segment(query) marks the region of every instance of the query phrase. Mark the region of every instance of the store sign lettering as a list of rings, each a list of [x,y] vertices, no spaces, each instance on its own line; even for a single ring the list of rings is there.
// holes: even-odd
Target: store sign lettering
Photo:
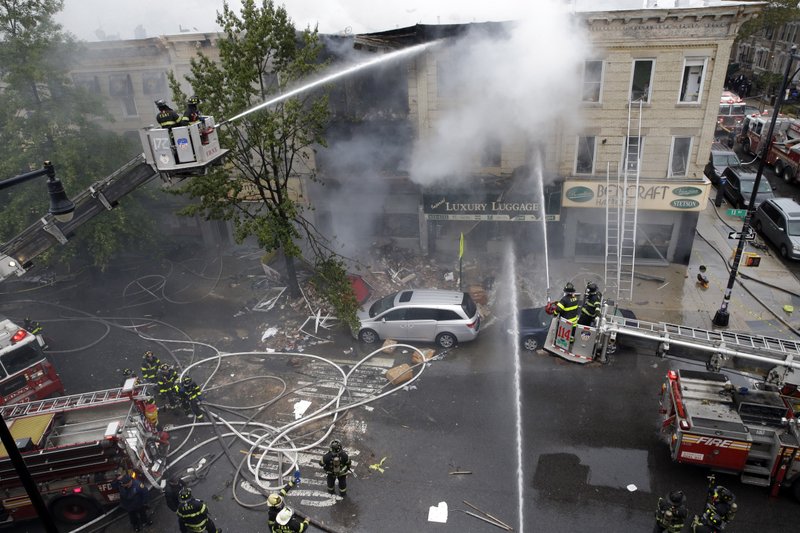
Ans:
[[[682,187],[678,187],[672,190],[672,193],[676,196],[687,197],[692,196],[696,196],[701,195],[703,191],[699,188],[691,186],[686,186]]]
[[[680,209],[692,209],[697,207],[700,205],[698,201],[690,199],[677,199],[670,202],[670,206]]]
[[[590,188],[582,186],[579,186],[570,188],[566,192],[566,198],[572,201],[581,203],[590,201],[594,196],[594,192]]]

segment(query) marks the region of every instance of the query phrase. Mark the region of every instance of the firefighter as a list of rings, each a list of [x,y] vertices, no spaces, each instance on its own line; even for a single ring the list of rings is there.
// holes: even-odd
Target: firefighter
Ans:
[[[141,373],[143,381],[155,384],[158,371],[161,364],[159,359],[153,352],[148,350],[144,354],[141,369]]]
[[[330,451],[324,454],[319,463],[324,469],[327,475],[327,489],[330,494],[335,494],[335,483],[338,479],[340,497],[346,497],[347,487],[347,476],[351,467],[351,461],[348,455],[343,449],[339,440],[335,439],[330,442]]]
[[[188,417],[196,417],[199,421],[205,417],[202,409],[199,404],[202,399],[200,387],[194,381],[190,376],[187,375],[182,378],[178,387],[178,395],[181,405]]]
[[[23,328],[29,332],[34,335],[38,335],[42,332],[43,328],[39,322],[26,317],[23,323]]]
[[[186,486],[181,477],[176,475],[170,478],[168,481],[164,491],[165,501],[167,506],[171,511],[176,512],[178,511],[180,505],[179,494]],[[181,520],[179,518],[179,529],[181,533],[186,533],[187,531]]]
[[[692,529],[692,533],[719,533],[723,531],[725,527],[725,522],[713,509],[707,508],[702,516],[698,517],[696,514],[691,525]]]
[[[709,483],[708,488],[706,506],[706,510],[712,509],[726,524],[732,521],[738,509],[734,493],[725,487],[715,483],[715,476],[712,474],[708,476]]]
[[[186,110],[181,118],[181,123],[192,123],[197,122],[203,120],[199,110],[198,105],[200,104],[200,100],[197,96],[193,96],[188,97]]]
[[[177,404],[176,399],[177,392],[176,388],[177,372],[169,365],[165,363],[160,366],[157,378],[157,382],[159,398],[164,404],[165,409],[171,409]]]
[[[591,326],[600,313],[602,295],[598,290],[596,283],[591,282],[587,284],[584,302],[581,308],[578,324],[587,326]]]
[[[567,282],[564,288],[564,294],[560,300],[557,303],[554,310],[554,315],[565,319],[574,325],[577,323],[579,311],[579,300],[575,292],[574,286],[571,282]]]
[[[302,533],[308,528],[309,522],[308,518],[303,518],[294,513],[292,509],[288,507],[284,507],[281,511],[277,513],[276,519],[276,523],[272,528],[272,533]]]
[[[158,123],[161,128],[170,129],[173,127],[178,125],[180,121],[180,117],[162,98],[154,102],[158,109],[158,113],[156,118]]]
[[[155,398],[150,397],[145,401],[144,410],[145,417],[153,428],[158,428],[158,408],[155,402]]]
[[[670,492],[667,499],[659,498],[655,515],[655,522],[653,533],[679,533],[683,530],[688,514],[688,510],[686,506],[686,497],[682,491],[678,490]]]
[[[192,497],[192,493],[190,487],[184,487],[179,493],[179,498],[180,504],[177,511],[178,519],[183,531],[190,533],[217,533],[217,529],[213,521],[209,515],[207,506],[202,500]]]
[[[276,518],[278,514],[285,506],[285,498],[290,490],[296,485],[300,483],[300,478],[299,471],[295,471],[294,479],[285,484],[278,493],[271,493],[268,497],[268,525],[272,531],[276,524]]]

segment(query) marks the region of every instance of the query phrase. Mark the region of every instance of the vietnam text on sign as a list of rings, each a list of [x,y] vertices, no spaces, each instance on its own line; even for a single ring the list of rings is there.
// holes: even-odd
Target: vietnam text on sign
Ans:
[[[729,239],[733,239],[738,240],[742,238],[742,232],[729,232],[728,237]],[[744,240],[750,241],[755,240],[755,234],[751,229],[748,233],[744,235]]]

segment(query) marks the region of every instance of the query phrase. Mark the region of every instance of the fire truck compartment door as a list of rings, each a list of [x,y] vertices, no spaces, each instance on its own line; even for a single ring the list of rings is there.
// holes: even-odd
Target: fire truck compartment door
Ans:
[[[39,446],[45,433],[50,425],[55,415],[54,413],[47,413],[39,415],[29,416],[13,419],[8,422],[9,429],[13,438],[18,442],[30,439],[31,446]],[[7,449],[4,445],[0,444],[0,458],[4,458],[8,457]],[[19,451],[27,451],[22,449]]]
[[[178,163],[188,163],[196,161],[189,133],[189,128],[185,126],[172,128],[172,132],[177,154]]]
[[[690,433],[682,433],[676,456],[677,461],[683,463],[701,464],[711,467],[739,471],[743,469],[747,460],[751,445],[747,440],[740,440],[718,435],[705,435],[694,431]]]

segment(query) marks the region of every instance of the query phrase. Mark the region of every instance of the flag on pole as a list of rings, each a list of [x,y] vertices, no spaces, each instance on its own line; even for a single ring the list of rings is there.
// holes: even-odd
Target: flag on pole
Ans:
[[[463,256],[464,250],[464,236],[462,231],[460,235],[459,252],[459,258],[460,260]]]

